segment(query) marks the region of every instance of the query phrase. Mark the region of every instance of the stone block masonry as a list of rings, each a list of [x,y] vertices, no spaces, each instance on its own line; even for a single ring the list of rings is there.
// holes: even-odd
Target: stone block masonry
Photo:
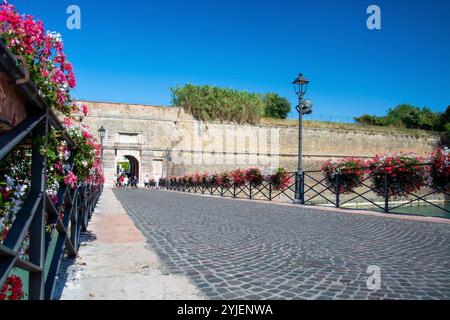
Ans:
[[[292,171],[296,170],[297,160],[298,130],[294,127],[282,127],[262,125],[255,126],[224,123],[203,123],[196,120],[179,108],[100,102],[81,101],[89,107],[89,115],[82,121],[91,127],[95,133],[102,125],[107,131],[104,147],[106,183],[110,187],[113,183],[113,176],[117,169],[117,162],[127,156],[134,157],[139,165],[138,173],[141,185],[146,174],[152,176],[157,173],[163,176],[209,171],[219,171],[256,166],[267,169],[272,169],[280,166]],[[416,136],[398,132],[366,132],[362,126],[359,130],[347,130],[328,128],[313,128],[305,127],[303,132],[304,136],[304,164],[306,170],[319,169],[326,159],[355,156],[362,157],[371,157],[378,153],[397,152],[414,152],[420,154],[429,153],[437,147],[438,137],[430,134]],[[170,150],[170,160],[167,156],[166,150]]]

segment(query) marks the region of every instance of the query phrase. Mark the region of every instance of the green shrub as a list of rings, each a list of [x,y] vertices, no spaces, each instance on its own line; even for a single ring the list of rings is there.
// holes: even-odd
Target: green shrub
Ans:
[[[375,116],[366,114],[359,117],[356,117],[354,118],[357,123],[361,124],[370,125],[381,126],[383,125],[380,117]]]
[[[264,95],[263,99],[264,103],[264,116],[268,118],[281,119],[286,119],[288,115],[291,110],[291,105],[289,101],[285,98],[273,93],[269,93]]]
[[[427,107],[421,108],[409,105],[410,104],[402,104],[388,111],[387,115],[380,117],[372,115],[364,115],[360,117],[355,117],[356,123],[379,126],[388,126],[412,129],[417,129],[438,131],[442,131],[444,126],[443,122],[446,115],[449,111],[444,114],[434,112]]]
[[[183,108],[188,113],[199,120],[206,121],[222,121],[253,124],[258,123],[264,112],[264,103],[260,95],[257,94],[210,86],[200,86],[188,84],[182,87],[171,88],[173,97],[172,104]]]

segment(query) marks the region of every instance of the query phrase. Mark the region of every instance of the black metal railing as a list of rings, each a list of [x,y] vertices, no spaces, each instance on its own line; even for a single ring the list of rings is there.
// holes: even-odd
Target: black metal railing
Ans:
[[[420,180],[420,187],[416,188],[402,187],[393,194],[392,189],[395,184],[391,180],[391,175],[386,173],[380,174],[376,174],[379,180],[383,181],[381,185],[375,186],[373,180],[375,174],[368,172],[363,177],[356,188],[351,188],[344,190],[340,187],[342,174],[336,174],[334,184],[327,183],[327,179],[321,170],[307,171],[303,174],[304,193],[305,199],[304,204],[315,205],[329,205],[338,208],[357,209],[361,209],[380,211],[387,213],[402,213],[413,214],[407,210],[401,211],[415,204],[420,205],[425,205],[437,209],[443,213],[450,214],[450,210],[445,204],[450,197],[450,193],[433,184],[431,180],[426,178]],[[396,172],[396,180],[404,179],[406,181],[411,180],[411,174]],[[424,171],[431,170],[431,164],[420,164]],[[369,168],[358,168],[363,171]]]
[[[0,245],[0,289],[11,274],[15,272],[25,276],[26,287],[24,291],[27,299],[33,300],[52,299],[56,277],[64,251],[70,256],[76,256],[80,243],[80,233],[86,229],[102,190],[89,185],[85,185],[74,188],[67,186],[61,186],[58,192],[58,201],[55,206],[47,193],[46,181],[47,161],[46,156],[42,154],[42,148],[46,149],[49,130],[53,128],[60,131],[69,148],[74,149],[76,145],[64,129],[62,124],[46,103],[41,98],[32,82],[18,85],[17,89],[29,105],[32,114],[25,120],[0,137],[0,161],[4,160],[16,147],[31,148],[31,185],[27,196],[4,240]],[[24,73],[8,50],[0,42],[0,71],[6,73],[11,79],[11,84],[22,77]],[[25,238],[29,239],[28,257],[24,257],[19,253]]]
[[[384,183],[382,187],[375,187],[372,182],[373,174],[368,173],[360,180],[357,187],[349,190],[341,190],[341,174],[337,174],[334,184],[330,185],[321,170],[315,171],[304,171],[300,179],[299,187],[296,186],[297,173],[288,173],[288,183],[282,188],[275,185],[268,179],[257,185],[247,183],[237,186],[232,184],[226,185],[211,185],[200,183],[178,181],[174,183],[167,179],[163,179],[160,184],[161,189],[189,193],[194,193],[241,199],[273,201],[290,202],[295,201],[295,194],[296,188],[300,188],[300,197],[305,205],[318,205],[349,209],[360,209],[390,213],[398,213],[415,214],[407,211],[400,211],[414,204],[426,205],[440,210],[445,214],[450,214],[450,208],[443,203],[450,198],[450,193],[435,186],[427,179],[422,180],[420,189],[410,192],[405,191],[398,196],[393,196],[391,191],[392,185],[388,174],[383,174]],[[431,165],[425,164],[426,170],[430,169]],[[363,171],[368,168],[359,168]],[[406,173],[404,178],[408,179]]]
[[[256,184],[248,182],[237,185],[230,183],[229,185],[201,184],[182,182],[172,183],[171,181],[163,179],[160,184],[161,188],[172,191],[203,194],[230,198],[256,200],[277,201],[294,201],[295,197],[295,181],[296,173],[288,173],[284,179],[288,182],[283,186],[278,185],[266,180]]]

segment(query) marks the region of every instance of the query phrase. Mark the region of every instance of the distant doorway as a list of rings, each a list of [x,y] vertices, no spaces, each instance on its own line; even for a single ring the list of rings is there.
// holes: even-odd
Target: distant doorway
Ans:
[[[125,155],[123,161],[119,161],[117,165],[117,176],[124,175],[124,174],[131,178],[136,177],[140,178],[139,177],[140,169],[139,165],[139,161],[133,156],[129,155]]]
[[[161,160],[153,160],[153,176],[159,175],[159,177],[163,177],[163,161]]]

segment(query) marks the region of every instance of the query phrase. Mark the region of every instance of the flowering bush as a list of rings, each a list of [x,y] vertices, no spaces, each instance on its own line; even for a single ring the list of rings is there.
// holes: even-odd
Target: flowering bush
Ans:
[[[169,178],[171,185],[176,186],[178,184],[179,180],[176,176],[172,176]]]
[[[198,174],[200,173],[195,173],[193,176],[193,185],[197,187],[200,187],[202,184],[202,175]]]
[[[67,59],[63,51],[63,42],[60,34],[53,32],[45,32],[43,22],[34,19],[31,15],[20,15],[13,6],[4,1],[0,6],[0,37],[7,48],[16,55],[20,55],[24,57],[27,63],[27,68],[41,95],[50,107],[68,116],[75,106],[71,102],[69,91],[76,86],[76,82],[72,65]]]
[[[278,169],[276,173],[265,176],[263,176],[259,168],[251,168],[247,170],[238,169],[230,172],[216,173],[211,174],[207,172],[202,174],[196,173],[192,175],[188,175],[179,177],[173,176],[167,179],[170,183],[172,187],[189,186],[206,187],[204,188],[214,187],[218,188],[221,187],[229,189],[233,187],[241,187],[248,183],[254,186],[259,186],[265,181],[273,184],[276,190],[285,190],[291,182],[289,175],[286,170],[282,168]],[[166,179],[162,179],[161,181],[166,181]]]
[[[289,173],[283,168],[279,168],[274,175],[269,175],[267,180],[273,185],[274,190],[279,190],[283,191],[287,189],[291,183],[291,179]]]
[[[221,180],[220,186],[227,189],[231,188],[232,184],[232,178],[229,173],[230,172],[223,172],[220,177],[220,182]]]
[[[64,183],[67,185],[76,186],[77,184],[77,177],[74,173],[70,171],[67,175],[64,180]]]
[[[2,288],[0,292],[0,301],[9,300],[20,300],[24,297],[23,286],[21,278],[16,276],[11,276],[9,277],[8,277]]]
[[[222,184],[221,174],[217,173],[213,173],[210,177],[210,182],[211,186],[218,187],[220,187]]]
[[[424,185],[426,180],[426,169],[423,165],[423,159],[413,154],[402,154],[392,155],[388,154],[383,156],[376,156],[368,162],[370,170],[373,187],[375,192],[381,196],[385,196],[385,177],[387,177],[388,185],[387,196],[392,197],[407,196],[410,194],[420,190]]]
[[[72,169],[69,163],[72,153],[67,144],[61,137],[61,133],[56,130],[51,129],[47,137],[48,139],[47,148],[45,148],[45,144],[41,140],[41,154],[47,156],[47,162],[48,166],[47,175],[47,193],[56,207],[58,200],[58,192],[62,184],[66,179],[66,177]],[[40,138],[44,140],[44,137]]]
[[[97,187],[104,183],[104,175],[101,163],[101,146],[90,132],[89,127],[80,123],[75,122],[68,118],[64,119],[64,125],[69,135],[77,144],[76,148],[73,152],[73,156],[71,159],[73,162],[73,168],[72,172],[76,172],[78,181],[83,183],[91,184]],[[68,177],[66,175],[65,179],[74,180],[74,176]]]
[[[208,188],[209,186],[210,188],[211,182],[211,175],[207,172],[205,172],[201,177],[201,183],[202,187]]]
[[[31,153],[32,152],[18,149],[13,151],[0,163],[0,243],[6,238],[8,231],[14,222],[18,213],[22,207],[24,201],[28,194],[30,183],[29,179],[31,171]]]
[[[261,173],[261,170],[257,168],[250,168],[245,171],[245,180],[253,186],[259,186],[263,183],[264,179]]]
[[[353,192],[355,188],[360,187],[365,173],[364,167],[367,166],[363,160],[355,158],[347,158],[349,159],[332,160],[326,161],[323,166],[322,169],[326,179],[325,180],[327,186],[336,193],[336,192],[343,193],[349,193]],[[337,178],[339,175],[339,190],[336,190],[337,184]]]
[[[63,43],[59,34],[52,32],[45,32],[42,22],[34,20],[32,16],[20,15],[13,6],[4,1],[0,6],[0,38],[5,45],[13,54],[23,56],[32,80],[35,84],[39,94],[52,109],[70,118],[71,112],[76,110],[86,116],[88,111],[86,106],[72,103],[70,92],[76,84],[72,66],[67,60],[63,50]],[[76,148],[70,149],[59,131],[51,129],[47,137],[37,138],[44,147],[43,139],[47,138],[47,147],[40,150],[47,159],[47,193],[55,205],[58,203],[58,190],[66,185],[70,185],[75,188],[82,183],[92,185],[97,188],[104,183],[104,179],[100,157],[100,148],[87,127],[66,118],[64,123],[69,135],[76,143]],[[21,208],[30,188],[31,164],[31,151],[18,149],[10,153],[0,164],[0,243],[5,239]],[[10,276],[0,292],[0,300],[8,299],[17,300],[23,298],[22,283],[20,277]],[[26,235],[19,252],[20,259],[27,259],[30,238]],[[46,225],[46,231],[51,231],[53,226]],[[64,206],[59,214],[64,214]]]
[[[245,173],[243,170],[239,169],[238,169],[231,172],[230,173],[231,178],[233,186],[236,187],[242,187],[246,182],[245,177]]]
[[[442,190],[445,192],[450,192],[450,151],[447,147],[443,149],[439,149],[431,155],[430,164],[431,164],[430,175],[431,179],[432,187],[438,190]]]

